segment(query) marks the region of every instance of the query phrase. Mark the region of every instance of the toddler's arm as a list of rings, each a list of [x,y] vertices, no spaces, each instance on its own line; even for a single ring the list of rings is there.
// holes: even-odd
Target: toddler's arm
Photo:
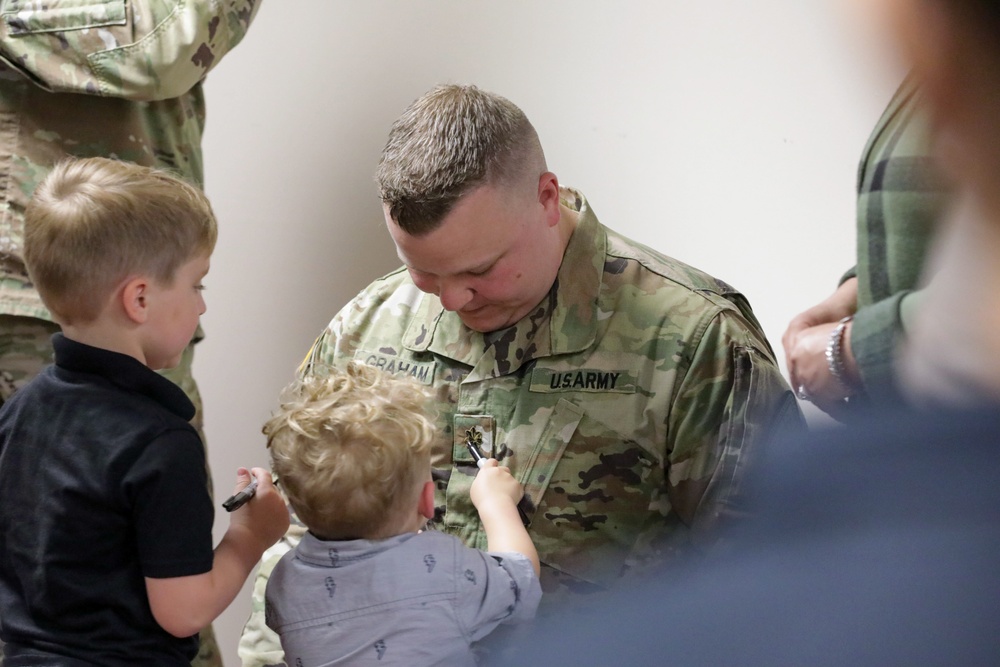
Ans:
[[[258,486],[255,497],[231,514],[230,527],[214,551],[213,569],[205,574],[168,578],[145,578],[146,588],[153,615],[164,630],[177,637],[187,637],[197,633],[212,622],[233,600],[265,550],[273,544],[283,535],[289,524],[288,513],[285,503],[273,484],[270,473],[263,468],[254,468],[251,473],[257,478]],[[250,479],[250,473],[241,468],[238,472],[237,490],[246,486]]]
[[[522,522],[517,509],[517,503],[523,495],[523,488],[511,474],[507,467],[501,467],[496,459],[487,459],[482,465],[470,489],[470,496],[481,518],[487,537],[487,550],[495,552],[514,552],[521,553],[531,561],[536,575],[540,572],[539,560],[536,549]]]

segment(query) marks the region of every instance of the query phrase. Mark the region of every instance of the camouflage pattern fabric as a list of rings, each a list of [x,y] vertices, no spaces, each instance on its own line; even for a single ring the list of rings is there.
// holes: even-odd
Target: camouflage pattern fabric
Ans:
[[[0,315],[52,320],[28,279],[22,252],[24,208],[36,186],[56,162],[67,156],[116,158],[170,170],[194,184],[203,185],[202,136],[206,119],[202,82],[209,71],[242,40],[258,9],[260,0],[46,0],[0,0],[0,277]],[[190,370],[194,347],[189,346],[180,365],[164,374],[184,389],[199,410],[194,421],[201,435],[201,400]],[[210,627],[202,635],[201,651],[193,664],[206,667],[223,664]],[[4,384],[31,379],[17,367],[0,366]],[[2,326],[16,318],[3,318]]]
[[[193,183],[203,185],[201,140],[205,121],[205,104],[201,83],[208,71],[242,40],[257,10],[260,0],[93,0],[83,3],[78,0],[0,0],[0,191],[3,197],[0,213],[0,312],[51,319],[28,282],[22,258],[23,212],[31,193],[53,164],[66,156],[105,156],[170,170]]]
[[[37,319],[0,315],[0,405],[6,402],[15,392],[26,384],[46,366],[52,364],[54,354],[50,339],[53,334],[59,331],[58,325],[48,321]]]
[[[435,297],[418,291],[403,268],[373,283],[339,312],[315,343],[302,369],[309,374],[355,359],[420,381],[433,389],[443,441],[433,451],[434,476],[438,484],[436,526],[478,549],[486,546],[485,534],[468,492],[477,468],[463,442],[470,429],[483,436],[483,451],[505,463],[526,489],[531,534],[542,564],[542,613],[567,597],[605,589],[624,576],[668,559],[671,551],[690,546],[688,525],[704,528],[727,515],[750,450],[780,429],[803,429],[805,424],[759,325],[744,297],[721,281],[631,241],[602,226],[580,193],[566,190],[563,203],[579,211],[579,223],[568,245],[551,298],[513,327],[487,336],[469,329]],[[279,664],[280,648],[264,623],[263,594],[270,568],[301,536],[302,526],[293,526],[286,538],[267,553],[257,574],[252,612],[239,647],[244,666]]]

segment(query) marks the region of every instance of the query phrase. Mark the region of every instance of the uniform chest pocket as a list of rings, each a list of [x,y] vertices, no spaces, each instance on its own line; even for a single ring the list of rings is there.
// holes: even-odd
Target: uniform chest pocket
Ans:
[[[670,508],[666,500],[663,469],[644,447],[588,416],[583,408],[567,400],[559,400],[526,464],[521,480],[534,505],[530,532],[544,566],[572,579],[605,586],[620,576],[645,535],[663,522]]]
[[[539,501],[543,496],[564,453],[584,414],[583,409],[567,400],[560,400],[554,408],[539,439],[529,455],[524,465],[525,472],[521,481],[524,486],[525,494],[532,506],[532,510],[536,509]]]
[[[48,0],[43,3],[36,0],[9,0],[3,3],[2,18],[11,36],[50,32],[57,32],[123,25],[127,23],[126,0]]]
[[[584,413],[581,408],[566,400],[559,400],[545,420],[540,430],[528,435],[526,426],[506,431],[505,444],[495,442],[494,417],[487,415],[456,415],[454,419],[455,442],[452,454],[453,460],[458,461],[468,458],[464,442],[464,435],[471,429],[478,432],[477,445],[483,456],[500,458],[504,465],[510,465],[513,473],[523,485],[525,499],[520,505],[530,523],[536,510],[538,500],[542,498],[557,466]],[[471,478],[465,479],[453,475],[448,484],[449,508],[460,504],[468,497]],[[463,518],[458,518],[448,529],[466,536],[461,532],[469,527]],[[531,447],[515,454],[510,448],[516,442],[534,443]],[[477,547],[485,549],[485,536],[481,534]]]

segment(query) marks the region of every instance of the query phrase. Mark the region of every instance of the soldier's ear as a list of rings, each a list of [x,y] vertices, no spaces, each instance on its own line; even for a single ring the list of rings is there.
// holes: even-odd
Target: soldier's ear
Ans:
[[[540,176],[538,186],[538,202],[542,207],[545,213],[546,221],[550,227],[557,225],[560,219],[560,201],[558,180],[555,174],[547,171]]]
[[[428,481],[424,483],[420,496],[418,506],[418,510],[421,515],[428,520],[434,518],[434,493],[435,489],[433,481]]]

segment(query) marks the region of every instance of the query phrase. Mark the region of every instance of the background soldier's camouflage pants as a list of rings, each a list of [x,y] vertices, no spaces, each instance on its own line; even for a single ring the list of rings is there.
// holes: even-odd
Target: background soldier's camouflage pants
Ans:
[[[40,319],[0,315],[0,406],[18,389],[28,382],[54,360],[50,337],[60,329],[53,323]],[[183,389],[196,408],[196,413],[192,422],[205,444],[201,398],[192,374],[194,348],[193,344],[187,347],[178,366],[161,373]],[[196,667],[222,667],[222,661],[213,630],[210,625],[201,632],[199,654],[191,664]],[[209,473],[209,493],[212,494],[211,477]],[[3,665],[2,651],[0,651],[0,667]]]

